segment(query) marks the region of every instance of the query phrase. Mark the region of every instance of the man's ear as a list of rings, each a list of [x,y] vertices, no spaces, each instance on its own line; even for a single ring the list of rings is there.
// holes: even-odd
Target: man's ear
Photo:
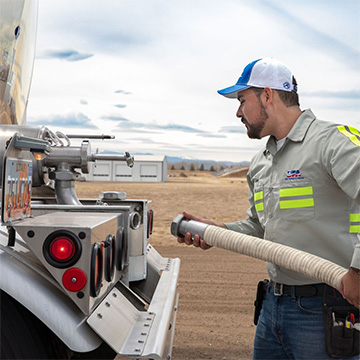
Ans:
[[[274,90],[268,87],[265,87],[263,92],[264,106],[266,107],[271,104],[273,100]]]

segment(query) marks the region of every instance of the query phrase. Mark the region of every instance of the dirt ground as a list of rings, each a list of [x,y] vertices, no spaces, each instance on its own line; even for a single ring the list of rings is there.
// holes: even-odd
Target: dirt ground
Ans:
[[[253,337],[255,330],[253,323],[253,305],[258,281],[267,277],[264,262],[244,256],[214,248],[206,251],[180,244],[176,240],[170,233],[170,225],[173,218],[185,210],[196,215],[216,221],[232,222],[246,217],[248,189],[245,178],[217,178],[206,172],[186,172],[187,177],[180,176],[180,171],[168,171],[175,177],[170,177],[167,183],[126,183],[92,182],[76,183],[78,197],[97,197],[99,191],[126,191],[128,199],[151,199],[150,208],[154,209],[154,231],[150,241],[163,257],[177,257],[181,259],[181,266],[179,282],[179,291],[180,295],[172,357],[173,360],[201,359],[219,359],[234,360],[251,358]],[[116,359],[124,359],[119,355]]]

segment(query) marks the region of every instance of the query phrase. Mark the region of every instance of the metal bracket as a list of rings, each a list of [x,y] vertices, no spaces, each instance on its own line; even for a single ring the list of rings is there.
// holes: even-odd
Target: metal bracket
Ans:
[[[21,150],[29,150],[32,152],[39,152],[44,153],[42,152],[49,153],[51,149],[51,148],[48,142],[44,140],[32,138],[33,137],[21,136],[20,134],[16,133],[14,136],[14,148]]]
[[[132,356],[141,356],[154,320],[155,314],[150,312],[138,311],[117,288],[113,288],[108,295],[88,319],[87,322],[99,336],[103,338],[117,353]]]

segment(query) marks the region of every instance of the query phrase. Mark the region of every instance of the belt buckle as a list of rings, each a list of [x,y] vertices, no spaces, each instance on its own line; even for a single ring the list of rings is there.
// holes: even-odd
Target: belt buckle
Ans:
[[[283,284],[278,283],[274,283],[273,290],[274,288],[274,295],[277,296],[282,296],[283,294]]]

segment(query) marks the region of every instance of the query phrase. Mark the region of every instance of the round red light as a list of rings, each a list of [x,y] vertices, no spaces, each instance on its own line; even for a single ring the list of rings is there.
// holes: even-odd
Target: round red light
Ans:
[[[72,239],[69,238],[64,236],[59,236],[54,239],[51,243],[49,248],[51,256],[58,261],[67,261],[71,259],[75,254],[76,250],[75,245]]]
[[[70,291],[75,292],[79,291],[83,289],[86,283],[86,276],[84,272],[81,269],[77,268],[70,268],[64,272],[62,279],[63,284],[66,289]]]
[[[69,268],[75,264],[80,258],[82,253],[82,246],[81,242],[77,236],[71,232],[66,230],[58,230],[49,234],[45,240],[43,244],[43,253],[44,257],[49,264],[55,267],[60,268]]]

